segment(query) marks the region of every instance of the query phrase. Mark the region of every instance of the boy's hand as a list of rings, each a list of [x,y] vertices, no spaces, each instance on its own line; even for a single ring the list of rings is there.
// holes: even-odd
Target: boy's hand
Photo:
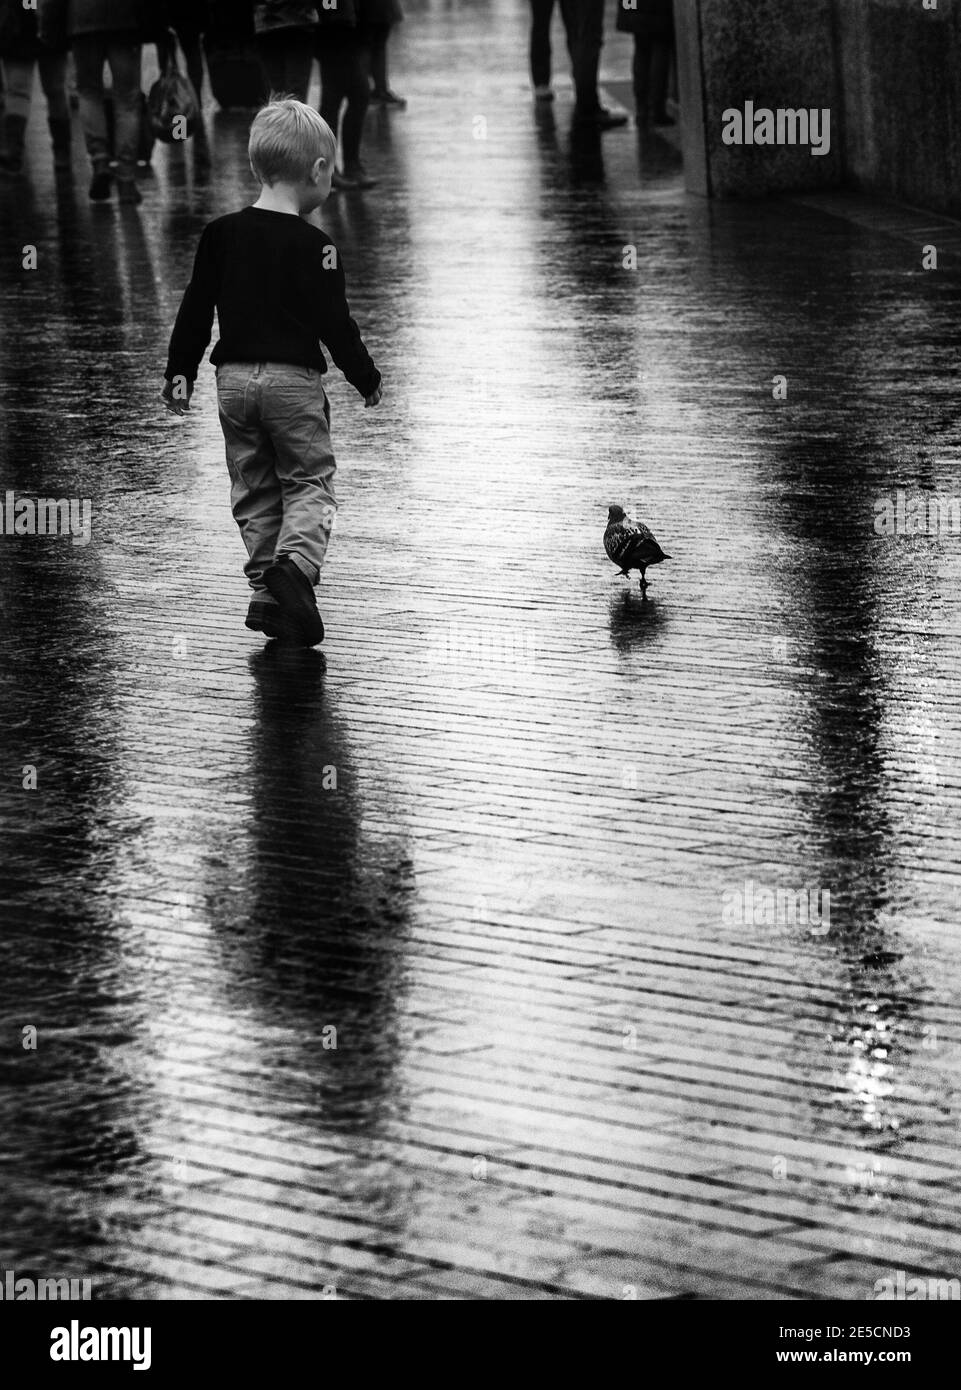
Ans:
[[[377,406],[380,402],[382,398],[382,390],[379,385],[378,388],[370,395],[365,398],[365,408],[368,407]]]
[[[166,408],[177,415],[182,416],[190,411],[190,401],[193,391],[193,384],[178,376],[175,380],[165,379],[163,388],[160,397]]]

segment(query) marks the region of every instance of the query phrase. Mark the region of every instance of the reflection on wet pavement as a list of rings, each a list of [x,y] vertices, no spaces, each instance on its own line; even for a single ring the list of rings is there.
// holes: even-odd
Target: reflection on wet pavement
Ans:
[[[868,1297],[896,1269],[945,1278],[961,1275],[957,1212],[961,965],[956,942],[960,826],[958,537],[876,535],[875,500],[898,488],[955,496],[959,460],[953,355],[961,296],[953,268],[924,275],[910,229],[875,231],[858,199],[711,205],[685,196],[673,147],[633,130],[571,140],[567,88],[547,114],[530,109],[523,5],[440,6],[423,0],[395,44],[410,110],[370,116],[369,159],[383,185],[330,204],[325,220],[344,251],[355,313],[385,374],[385,404],[368,412],[339,378],[331,387],[341,506],[324,586],[325,655],[273,652],[243,628],[245,597],[209,368],[185,423],[161,415],[154,400],[168,331],[202,224],[247,199],[244,115],[208,112],[208,145],[159,151],[142,210],[88,207],[83,179],[53,187],[36,125],[34,174],[0,204],[3,253],[0,432],[4,490],[92,499],[93,542],[0,537],[0,699],[5,725],[3,918],[0,1263],[21,1272],[90,1274],[96,1297],[644,1297]],[[613,572],[600,542],[612,500],[646,520],[673,556],[642,595]],[[611,35],[604,70],[623,76],[630,49]],[[830,892],[828,930],[803,913]],[[38,246],[39,271],[20,272],[19,247]]]

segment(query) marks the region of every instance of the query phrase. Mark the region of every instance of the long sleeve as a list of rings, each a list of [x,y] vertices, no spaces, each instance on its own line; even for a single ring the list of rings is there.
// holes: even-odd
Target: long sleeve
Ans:
[[[199,365],[210,342],[217,295],[217,280],[210,228],[202,233],[196,254],[191,280],[184,294],[171,337],[165,375],[169,381],[180,374],[192,383],[196,378]]]
[[[373,393],[381,383],[381,376],[364,343],[358,326],[352,317],[346,295],[346,279],[338,250],[335,265],[322,269],[324,302],[323,307],[323,341],[328,348],[332,358],[347,380],[365,398]]]

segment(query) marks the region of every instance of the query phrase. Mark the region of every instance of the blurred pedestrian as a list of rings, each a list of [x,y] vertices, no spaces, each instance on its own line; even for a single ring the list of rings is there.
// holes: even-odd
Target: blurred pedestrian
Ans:
[[[562,16],[566,27],[575,89],[575,124],[603,130],[625,125],[628,117],[610,112],[601,105],[597,89],[600,55],[603,43],[604,0],[560,0]]]
[[[260,56],[269,90],[278,95],[292,95],[304,103],[307,99],[314,55],[315,33],[318,22],[317,7],[308,0],[258,0],[254,7],[255,42]]]
[[[391,89],[389,84],[387,51],[391,29],[404,18],[399,0],[371,0],[364,8],[366,12],[364,22],[367,28],[370,50],[371,79],[372,83],[371,103],[401,109],[407,106],[406,100]]]
[[[334,171],[333,186],[335,190],[367,189],[374,186],[377,180],[369,175],[360,157],[364,121],[370,100],[371,53],[366,15],[377,12],[373,3],[365,8],[366,0],[340,0],[335,10],[321,9],[318,36],[318,52],[321,76],[321,115],[337,137],[339,126],[343,169]]]
[[[66,172],[71,166],[71,122],[66,86],[67,45],[65,35],[61,35],[54,48],[40,41],[37,12],[23,7],[22,0],[0,0],[0,54],[6,99],[3,127],[3,150],[0,156],[0,173],[19,174],[23,167],[25,140],[35,74],[38,70],[42,89],[47,102],[48,122],[53,148],[55,169]]]
[[[666,104],[674,36],[672,0],[618,0],[617,30],[633,34],[634,40],[632,75],[637,124],[644,125],[651,118],[656,125],[674,125],[674,121],[667,111]]]
[[[142,43],[155,40],[164,27],[164,0],[40,0],[40,36],[49,42],[51,37],[66,32],[74,58],[80,102],[80,115],[93,174],[89,195],[94,202],[109,199],[112,191],[110,138],[105,103],[104,66],[110,66],[115,127],[116,179],[120,202],[134,204],[143,201],[135,181],[143,104],[141,85]]]

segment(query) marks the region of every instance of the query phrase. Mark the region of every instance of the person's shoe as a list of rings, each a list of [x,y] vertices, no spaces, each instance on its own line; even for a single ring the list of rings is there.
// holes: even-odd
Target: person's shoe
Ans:
[[[89,191],[89,198],[93,201],[105,201],[111,199],[113,179],[109,168],[105,167],[95,168]]]
[[[251,631],[262,632],[267,638],[275,638],[288,643],[302,645],[300,629],[286,613],[282,610],[277,602],[266,601],[255,596],[249,603],[245,624]]]
[[[552,89],[549,85],[534,86],[534,97],[536,102],[551,102],[555,100],[555,95]]]
[[[293,621],[306,645],[313,646],[323,641],[325,633],[322,619],[317,608],[313,585],[295,562],[289,556],[283,555],[263,573],[263,581],[287,617]]]
[[[660,111],[655,111],[653,115],[652,122],[655,126],[662,126],[667,127],[674,126],[676,122],[665,109]]]
[[[378,180],[369,175],[363,165],[359,161],[345,166],[344,173],[347,179],[351,181],[353,187],[361,189],[371,188],[377,185]]]
[[[140,205],[143,201],[143,197],[134,179],[118,179],[118,200],[120,204],[129,205]]]
[[[628,121],[628,115],[621,113],[614,113],[601,106],[592,111],[582,112],[575,112],[575,123],[581,126],[604,130],[625,126]]]
[[[357,188],[358,184],[335,169],[332,174],[331,185],[332,191],[349,191]]]
[[[8,175],[18,175],[23,171],[25,141],[27,122],[24,116],[5,114],[3,118],[3,151],[0,155],[0,173]]]
[[[380,104],[386,106],[391,106],[397,109],[405,109],[408,103],[405,99],[388,88],[381,90],[374,90],[371,95],[371,101],[376,104]]]
[[[69,118],[48,118],[48,124],[51,136],[55,171],[60,172],[69,171],[72,167],[72,130]]]

